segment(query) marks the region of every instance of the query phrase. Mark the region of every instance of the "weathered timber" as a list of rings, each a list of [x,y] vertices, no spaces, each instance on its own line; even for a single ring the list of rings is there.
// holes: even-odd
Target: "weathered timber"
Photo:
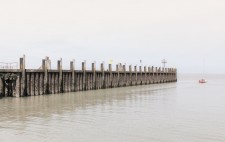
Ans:
[[[111,88],[128,86],[143,85],[158,83],[177,82],[177,69],[173,68],[148,67],[144,66],[144,70],[142,72],[142,66],[139,66],[139,71],[135,65],[133,70],[130,64],[128,72],[125,65],[122,66],[116,65],[116,71],[112,71],[112,64],[109,64],[107,70],[105,70],[104,63],[101,63],[100,70],[96,70],[96,64],[92,62],[92,69],[87,71],[86,66],[86,62],[82,62],[82,70],[75,70],[75,62],[74,60],[70,62],[70,70],[62,70],[62,59],[58,60],[57,65],[57,69],[51,69],[51,64],[49,56],[42,60],[42,65],[40,69],[25,69],[25,55],[20,60],[20,64],[19,69],[0,69],[0,97],[5,97],[12,96],[16,97],[31,96],[69,92],[81,91],[90,90]]]

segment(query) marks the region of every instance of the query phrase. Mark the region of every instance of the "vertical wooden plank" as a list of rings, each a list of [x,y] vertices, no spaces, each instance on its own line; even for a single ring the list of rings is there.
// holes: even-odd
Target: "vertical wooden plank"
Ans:
[[[40,95],[40,73],[36,73],[37,85],[36,91],[36,95]]]
[[[42,61],[42,68],[44,72],[44,94],[49,94],[49,90],[48,77],[48,72],[46,62],[47,56],[45,60],[44,58]]]
[[[79,83],[78,85],[79,77],[78,79],[78,74],[75,70],[75,91],[78,91],[78,87]]]
[[[30,74],[30,95],[33,96],[34,96],[34,84],[35,86],[34,73],[32,71]]]
[[[123,65],[123,82],[122,86],[126,86],[127,82],[126,75],[126,65]]]
[[[74,92],[75,90],[75,74],[74,69],[75,71],[75,64],[74,66],[75,60],[71,61],[70,63],[71,77],[71,87],[70,85],[71,90],[70,91]]]
[[[63,82],[62,73],[62,58],[59,60],[58,61],[57,65],[59,77],[57,78],[59,78],[58,83],[59,81],[58,86],[58,92],[61,93],[63,92],[63,84],[62,80]]]
[[[93,90],[93,71],[90,76],[90,89]]]
[[[155,76],[154,71],[154,66],[152,66],[151,71],[152,75],[151,76],[151,83],[155,84],[154,83],[154,74]]]
[[[150,77],[151,73],[151,69],[152,68],[148,67],[148,71],[147,80],[147,84],[150,84],[151,82],[151,77],[150,79],[151,75]]]
[[[147,82],[147,73],[146,66],[144,66],[144,71],[143,80],[143,84],[145,84],[146,86]]]
[[[54,91],[54,85],[55,77],[54,79],[55,73],[53,71],[51,74],[51,94],[52,94],[56,93]]]
[[[109,86],[107,87],[112,88],[112,64],[109,64]]]
[[[175,67],[175,82],[177,82],[177,69]]]
[[[75,79],[76,85],[76,91],[79,91],[79,73],[76,72],[75,74],[76,76],[76,81]]]
[[[63,72],[62,77],[63,77],[62,81],[63,79],[62,83],[63,81],[63,92],[67,92],[66,82],[67,84],[66,79],[67,79],[66,76],[66,72]]]
[[[85,85],[86,83],[86,90],[89,90],[89,82],[88,84],[89,80],[89,73],[86,73],[86,78],[85,83],[86,81]]]
[[[58,91],[58,87],[59,89],[58,82],[58,73],[55,73],[55,78],[54,87],[54,91],[57,95]]]
[[[161,69],[162,79],[162,83],[164,83],[165,75],[165,68],[163,68]]]
[[[43,81],[43,74],[45,73],[41,72],[39,78],[39,88],[40,86],[39,91],[39,95],[43,95],[43,86],[44,88]]]
[[[93,89],[96,89],[96,64],[94,63],[92,63],[92,67],[93,77],[92,83],[93,81]]]
[[[101,84],[101,80],[100,75],[101,74],[97,73],[97,89],[100,89]]]
[[[18,76],[17,75],[16,85],[14,89],[13,90],[13,96],[15,97],[19,97],[20,95],[19,96],[20,92],[20,75],[21,77],[20,72]],[[1,80],[0,78],[0,82],[3,82]],[[1,94],[1,90],[0,92]],[[1,87],[0,86],[0,88],[1,88]],[[0,97],[1,97],[1,96],[0,95]]]
[[[30,96],[30,73],[26,73],[26,85],[27,87],[26,88],[27,96]]]
[[[82,81],[82,90],[86,90],[86,62],[82,62],[82,70],[83,74]]]
[[[163,68],[159,67],[159,76],[160,80],[159,78],[159,83],[162,83],[162,69]]]
[[[143,81],[142,83],[143,79],[142,68],[142,66],[139,66],[139,74],[140,74],[139,78],[140,82],[139,80],[139,85],[142,85]]]
[[[101,81],[101,88],[105,89],[106,87],[105,76],[104,63],[101,63],[101,78],[102,76]]]
[[[158,83],[158,69],[159,68],[155,67],[155,83]]]
[[[63,72],[62,76],[63,80],[62,78],[63,86],[63,92],[67,92],[66,83],[66,72]]]
[[[132,65],[130,65],[129,68],[129,86],[132,86]]]
[[[53,86],[53,94],[57,93],[56,92],[55,87],[56,89],[56,73],[53,73],[53,78],[52,82]]]
[[[117,85],[115,86],[119,87],[120,86],[119,83],[120,79],[119,70],[119,65],[116,65],[117,78],[116,83]]]
[[[80,74],[80,91],[84,90],[83,89],[83,74],[84,73]]]
[[[25,63],[25,56],[24,54],[22,58],[20,58],[20,69],[22,73],[21,76],[21,89],[20,96],[27,96],[26,80],[26,76]]]
[[[48,94],[51,94],[52,92],[51,93],[52,89],[52,82],[51,84],[52,77],[51,79],[52,75],[52,74],[49,70],[48,73]]]
[[[134,66],[135,76],[135,85],[139,84],[138,83],[137,72],[137,66]]]

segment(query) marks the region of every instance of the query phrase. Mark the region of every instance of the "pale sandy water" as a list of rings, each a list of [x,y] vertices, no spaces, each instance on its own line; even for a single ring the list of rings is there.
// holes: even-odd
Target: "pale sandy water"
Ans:
[[[179,83],[174,83],[121,88],[101,90],[71,93],[59,94],[44,96],[40,96],[21,98],[6,98],[0,99],[0,142],[79,142],[225,142],[225,75],[207,76],[208,84],[198,84],[197,82],[200,77],[191,75],[179,77]]]

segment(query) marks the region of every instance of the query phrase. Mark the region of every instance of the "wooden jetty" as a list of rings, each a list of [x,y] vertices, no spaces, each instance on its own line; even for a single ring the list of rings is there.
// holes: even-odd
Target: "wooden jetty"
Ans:
[[[143,85],[160,83],[177,82],[177,68],[173,68],[147,67],[145,65],[143,71],[140,65],[138,71],[137,66],[131,67],[133,66],[129,66],[129,70],[127,72],[125,64],[121,66],[117,65],[115,71],[112,70],[112,66],[110,63],[106,71],[103,63],[102,63],[99,70],[96,70],[96,67],[95,63],[92,63],[92,70],[86,70],[86,63],[82,61],[82,70],[75,70],[75,61],[70,61],[70,70],[62,70],[62,60],[58,60],[57,69],[50,69],[48,64],[49,58],[47,57],[42,60],[42,65],[41,69],[25,69],[25,55],[20,60],[19,69],[0,69],[1,80],[0,83],[0,97],[18,97],[31,96],[60,93],[91,90],[111,88],[130,86]]]

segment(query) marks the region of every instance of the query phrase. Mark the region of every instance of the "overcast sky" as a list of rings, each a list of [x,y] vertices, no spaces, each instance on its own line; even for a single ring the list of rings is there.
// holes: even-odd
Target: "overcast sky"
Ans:
[[[95,60],[98,64],[103,61],[107,64],[111,58],[114,65],[120,62],[135,65],[139,65],[141,59],[145,65],[161,66],[161,61],[164,57],[168,62],[167,66],[178,68],[179,73],[201,73],[203,69],[203,63],[205,59],[205,73],[225,73],[225,0],[110,0],[112,1],[104,0],[0,0],[0,62],[17,62],[22,55],[26,54],[28,68],[38,68],[41,64],[41,59],[48,55],[52,60],[53,67],[56,66],[56,61],[62,56],[64,68],[68,67],[70,60],[75,59],[78,67],[83,60],[86,60],[88,65]]]

